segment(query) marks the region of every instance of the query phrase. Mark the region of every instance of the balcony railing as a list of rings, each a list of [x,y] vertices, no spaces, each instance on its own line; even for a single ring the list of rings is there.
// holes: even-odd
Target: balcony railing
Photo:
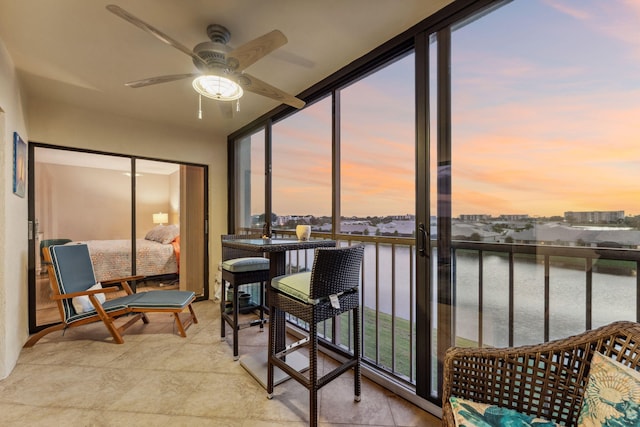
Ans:
[[[546,341],[586,330],[614,320],[640,320],[640,278],[637,274],[640,264],[640,251],[623,249],[452,241],[452,304],[449,308],[453,314],[456,344],[470,346],[511,346]],[[415,384],[415,369],[417,361],[415,352],[416,320],[415,239],[407,238],[341,235],[334,237],[340,245],[365,244],[362,284],[362,327],[363,363],[409,387]],[[350,319],[347,314],[338,322],[326,322],[321,331],[325,340],[337,351],[351,351],[352,343],[348,340]],[[290,251],[287,264],[290,272],[312,269],[313,251]],[[431,259],[432,272],[436,272],[437,252],[432,241]],[[431,302],[433,309],[448,309]],[[313,233],[317,239],[325,236],[320,233]],[[279,236],[292,234],[278,231]]]
[[[533,341],[546,341],[593,328],[614,320],[639,320],[640,312],[640,278],[637,273],[640,262],[640,251],[624,249],[516,244],[498,244],[461,241],[452,242],[455,277],[454,288],[457,292],[455,308],[460,308],[458,302],[462,299],[459,294],[461,288],[469,289],[468,283],[461,283],[459,267],[462,260],[472,261],[476,268],[477,292],[476,322],[477,326],[476,345],[505,345],[509,346],[534,343],[524,338],[517,339],[516,334],[524,328],[539,330],[539,339]],[[491,273],[487,272],[487,261],[488,257],[501,257],[503,266],[501,276],[493,279],[501,281],[505,305],[506,335],[493,343],[486,341],[484,333],[487,329],[485,315],[496,308],[486,306],[488,284],[487,278],[498,270],[493,265]],[[537,305],[539,316],[518,321],[518,312],[531,305]],[[539,293],[523,288],[523,282],[535,286]]]

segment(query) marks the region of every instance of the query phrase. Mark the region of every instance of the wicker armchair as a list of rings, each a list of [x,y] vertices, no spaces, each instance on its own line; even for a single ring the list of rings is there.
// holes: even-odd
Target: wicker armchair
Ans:
[[[593,352],[597,351],[637,370],[640,363],[640,324],[631,322],[616,322],[609,325],[567,338],[536,345],[506,348],[450,348],[445,355],[443,379],[443,426],[455,426],[449,398],[454,396],[513,409],[526,414],[544,418],[550,421],[570,426],[576,425],[589,372],[590,362]]]

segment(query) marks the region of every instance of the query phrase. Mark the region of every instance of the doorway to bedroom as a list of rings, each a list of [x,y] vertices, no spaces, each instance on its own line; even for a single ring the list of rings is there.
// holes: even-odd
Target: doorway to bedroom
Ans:
[[[34,143],[30,147],[29,208],[30,232],[29,277],[29,322],[31,334],[60,320],[57,304],[52,300],[48,273],[42,257],[42,248],[54,244],[86,243],[90,251],[97,282],[139,274],[146,277],[134,283],[137,292],[175,289],[192,290],[201,298],[208,298],[207,203],[207,166],[97,152],[80,151],[42,144]]]

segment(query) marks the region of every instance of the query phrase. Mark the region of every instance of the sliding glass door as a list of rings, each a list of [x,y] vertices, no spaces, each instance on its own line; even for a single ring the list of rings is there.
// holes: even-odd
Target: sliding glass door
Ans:
[[[31,333],[59,320],[57,305],[51,298],[49,278],[42,257],[42,248],[54,244],[87,243],[92,258],[96,280],[101,281],[134,275],[145,276],[134,284],[138,292],[155,290],[176,289],[193,290],[198,296],[206,297],[208,292],[206,167],[99,153],[67,150],[35,143],[30,145],[30,213],[32,228],[32,251],[30,255],[29,308]]]
[[[640,244],[637,158],[640,154],[637,142],[637,112],[640,106],[637,88],[638,62],[635,23],[639,9],[626,2],[559,2],[521,0],[478,5],[431,34],[425,32],[416,48],[423,56],[422,77],[426,91],[417,91],[418,105],[429,105],[424,115],[417,116],[427,124],[417,137],[425,140],[431,157],[427,174],[418,173],[419,182],[428,177],[419,193],[430,201],[420,208],[426,228],[429,212],[433,217],[430,228],[432,276],[418,270],[418,283],[432,283],[430,324],[433,332],[428,354],[433,357],[428,388],[420,393],[437,401],[441,383],[441,367],[446,349],[453,345],[472,347],[504,347],[538,343],[572,335],[617,320],[639,320],[637,262]]]
[[[232,222],[236,224],[234,233],[261,233],[267,221],[265,216],[266,210],[266,182],[265,165],[266,147],[265,130],[262,128],[242,138],[231,146],[230,151],[233,155],[233,170],[235,171],[233,179],[236,189],[230,193],[230,204],[233,208],[234,216]]]
[[[35,245],[34,249],[35,271],[31,278],[35,283],[35,288],[32,288],[35,298],[29,302],[34,305],[36,317],[35,325],[40,326],[59,321],[58,305],[50,299],[51,292],[48,275],[42,256],[42,248],[54,244],[65,244],[71,242],[106,241],[119,242],[130,251],[132,226],[131,215],[131,162],[128,158],[80,152],[71,152],[55,149],[39,147],[33,150],[34,180],[32,184],[34,205],[33,225]],[[123,259],[119,270],[126,275],[133,274],[130,260]],[[99,281],[112,277],[108,268],[101,269],[99,265],[96,272]]]

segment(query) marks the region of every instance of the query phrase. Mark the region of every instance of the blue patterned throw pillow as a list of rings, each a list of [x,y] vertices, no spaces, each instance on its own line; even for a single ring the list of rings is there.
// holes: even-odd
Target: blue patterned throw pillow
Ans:
[[[479,403],[455,397],[450,397],[450,401],[453,411],[456,424],[457,427],[517,427],[524,426],[547,427],[554,427],[558,425],[549,421],[524,414],[514,410],[501,407],[494,405]]]
[[[601,426],[610,427],[640,426],[640,373],[597,352],[593,356],[587,384],[578,421],[578,427],[597,427]]]

